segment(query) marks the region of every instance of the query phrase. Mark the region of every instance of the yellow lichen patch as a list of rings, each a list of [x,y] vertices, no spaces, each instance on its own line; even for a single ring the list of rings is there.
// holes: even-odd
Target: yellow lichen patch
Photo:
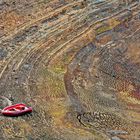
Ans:
[[[48,89],[49,93],[48,91],[49,97],[54,98],[60,97],[64,95],[65,95],[65,89],[64,82],[58,79],[48,78],[47,81],[46,85]]]
[[[66,67],[65,69],[64,63],[61,62],[63,61],[58,61],[58,63],[54,65],[49,69],[57,74],[62,74],[66,72]]]
[[[120,92],[120,97],[123,101],[127,103],[140,104],[140,100],[137,99],[132,97],[130,94],[131,93],[125,92]]]
[[[61,126],[65,125],[64,121],[63,121],[65,116],[67,112],[67,107],[65,106],[64,99],[58,98],[59,99],[55,99],[53,100],[52,98],[53,102],[54,102],[52,105],[52,101],[50,103],[51,107],[49,111],[48,111],[51,116],[53,117],[53,122],[54,120],[55,125]]]
[[[41,77],[40,75],[41,79],[40,77],[38,84],[38,88],[40,91],[40,97],[41,95],[43,96],[47,98],[45,99],[52,99],[62,97],[66,95],[65,86],[63,79],[64,78],[60,78],[56,73],[52,72],[45,68],[46,69],[43,69],[40,73]]]
[[[6,137],[8,138],[12,138],[17,137],[18,138],[22,138],[29,134],[30,134],[32,129],[31,130],[31,126],[28,125],[27,122],[20,121],[14,122],[16,121],[12,122],[11,122],[9,126],[3,128],[3,132]]]
[[[67,70],[67,66],[68,64],[72,59],[75,53],[71,54],[64,54],[63,57],[58,58],[57,61],[56,61],[51,65],[49,69],[57,74],[64,74]]]
[[[9,138],[14,138],[14,136],[12,128],[8,127],[4,128],[3,127],[3,132],[6,137]]]
[[[96,28],[96,33],[97,35],[107,31],[110,30],[110,26],[106,25],[102,25],[102,26],[97,29]]]
[[[32,130],[31,126],[26,122],[21,122],[18,124],[24,135],[24,132],[26,134],[30,134]]]
[[[126,110],[125,114],[126,112],[125,116],[127,113],[127,117],[132,121],[137,123],[138,121],[140,124],[140,117],[139,112],[136,112],[132,110],[127,110],[129,111]]]
[[[110,27],[113,28],[121,23],[117,20],[113,18],[111,19],[109,19],[108,22]]]
[[[58,55],[50,62],[49,66],[49,70],[55,72],[57,74],[64,74],[67,70],[67,66],[71,60],[72,60],[74,56],[80,48],[81,47],[76,47],[75,49],[75,46],[69,46],[72,47],[65,50],[63,50],[63,53],[59,53],[59,55]]]
[[[96,33],[97,35],[107,31],[110,30],[111,30],[115,27],[121,23],[117,20],[113,18],[110,18],[112,19],[108,19],[105,23],[104,21],[96,30]]]

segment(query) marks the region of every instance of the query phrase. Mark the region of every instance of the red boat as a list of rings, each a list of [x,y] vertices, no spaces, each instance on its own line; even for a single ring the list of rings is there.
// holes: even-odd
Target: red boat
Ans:
[[[12,117],[17,116],[23,115],[27,113],[31,113],[32,111],[32,107],[26,107],[26,105],[21,103],[19,104],[17,104],[6,107],[1,111],[2,114],[6,116],[14,116]]]

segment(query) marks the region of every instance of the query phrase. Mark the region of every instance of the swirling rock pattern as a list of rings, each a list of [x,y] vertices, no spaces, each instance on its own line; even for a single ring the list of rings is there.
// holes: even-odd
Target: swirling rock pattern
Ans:
[[[48,0],[2,0],[0,3],[0,95],[13,103],[23,102],[34,108],[32,115],[27,115],[15,118],[0,116],[0,140],[4,139],[17,140],[21,139],[29,140],[34,139],[39,140],[136,140],[140,139],[140,70],[140,4],[140,0]],[[1,103],[1,108],[4,107],[5,103]]]

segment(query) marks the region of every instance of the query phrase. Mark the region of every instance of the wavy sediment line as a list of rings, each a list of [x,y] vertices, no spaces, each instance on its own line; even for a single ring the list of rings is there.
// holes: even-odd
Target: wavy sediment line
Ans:
[[[33,25],[37,24],[41,21],[48,17],[53,16],[55,13],[55,15],[62,11],[63,10],[64,10],[73,5],[79,3],[83,1],[84,0],[80,0],[80,1],[72,3],[73,4],[69,4],[63,7],[59,8],[54,11],[50,12],[51,13],[46,16],[40,18],[34,21],[34,20],[30,22],[31,23],[25,26],[24,24],[24,26],[19,28],[19,30],[16,29],[16,33],[15,31],[14,34],[9,35],[8,37],[4,37],[4,40],[6,40],[13,37],[15,35],[20,32],[22,31],[20,30],[24,30]],[[3,40],[2,37],[1,40]]]
[[[124,71],[127,69],[121,66],[125,60],[125,57],[120,57],[119,62],[123,58],[123,62],[118,64],[115,68],[113,67],[116,59],[118,58],[118,51],[121,55],[125,48],[123,48],[121,42],[139,33],[139,27],[137,17],[140,9],[136,1],[131,3],[129,7],[131,11],[126,7],[116,4],[113,10],[110,9],[115,2],[110,0],[95,4],[92,0],[86,1],[69,1],[64,4],[58,0],[49,2],[53,8],[57,8],[53,11],[48,12],[48,15],[42,15],[37,19],[27,22],[22,27],[22,25],[13,33],[10,32],[7,37],[3,37],[2,43],[8,45],[14,44],[15,47],[11,53],[8,47],[9,54],[2,63],[1,71],[0,75],[1,85],[0,87],[2,95],[6,96],[10,95],[14,96],[14,102],[22,101],[30,105],[33,105],[35,111],[33,112],[32,116],[24,116],[19,119],[9,120],[3,126],[3,132],[2,137],[7,138],[6,124],[8,124],[11,130],[16,134],[14,127],[19,127],[18,133],[20,138],[25,136],[35,139],[39,138],[44,139],[48,139],[47,134],[58,135],[58,138],[67,138],[80,140],[89,138],[94,139],[107,139],[112,139],[113,135],[107,132],[117,133],[126,132],[125,134],[115,135],[117,138],[131,139],[138,131],[133,122],[137,122],[138,118],[134,119],[124,115],[132,112],[139,113],[138,107],[132,110],[133,102],[130,109],[127,105],[125,105],[126,99],[132,101],[129,95],[124,93],[120,94],[119,88],[124,88],[125,79],[122,80],[118,78],[118,75],[122,78],[120,73],[125,71],[130,77],[127,81],[129,80],[133,82],[134,77],[130,70]],[[123,31],[119,31],[119,28],[124,24],[132,24],[135,20],[136,24],[128,26]],[[111,73],[116,67],[123,70],[116,75]],[[113,39],[112,34],[113,30],[118,39]],[[37,13],[44,13],[46,9],[43,9]],[[27,132],[21,130],[30,130],[30,134]],[[117,89],[111,91],[111,87]],[[21,124],[24,120],[24,127]],[[132,66],[138,68],[138,66],[134,65]],[[118,31],[114,31],[117,27]],[[8,135],[11,139],[12,135]],[[105,66],[106,62],[108,67]],[[3,120],[7,121],[4,117]],[[138,28],[133,28],[133,26]]]

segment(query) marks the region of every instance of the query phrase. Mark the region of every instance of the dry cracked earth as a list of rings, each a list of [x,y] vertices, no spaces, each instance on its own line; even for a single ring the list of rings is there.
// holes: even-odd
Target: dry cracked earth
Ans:
[[[140,0],[0,0],[0,98],[0,107],[1,109],[9,104],[15,104],[21,102],[33,107],[33,113],[18,117],[10,117],[0,116],[0,140],[140,140]]]

